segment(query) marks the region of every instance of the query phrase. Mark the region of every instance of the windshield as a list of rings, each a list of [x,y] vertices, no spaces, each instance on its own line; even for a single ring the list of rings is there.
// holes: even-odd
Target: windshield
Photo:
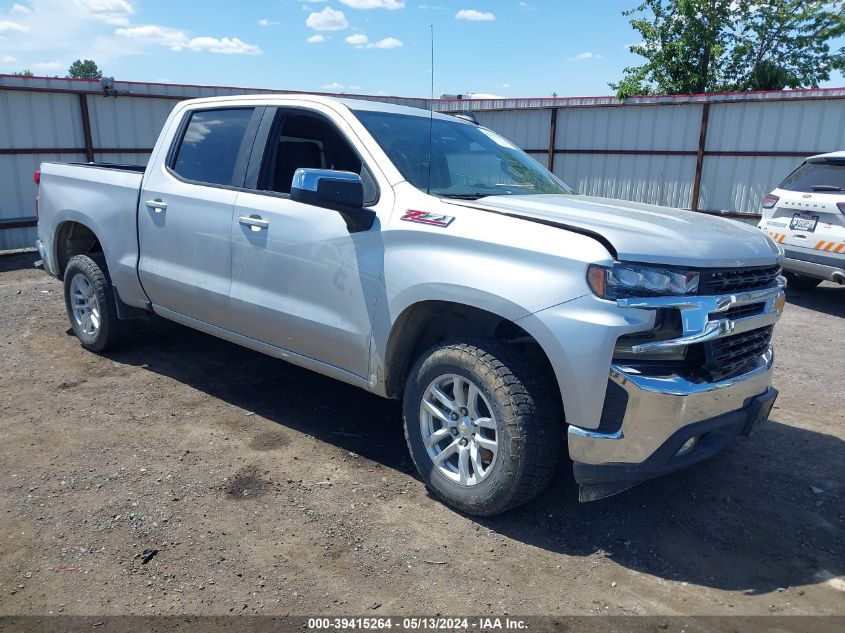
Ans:
[[[373,111],[354,111],[356,115],[406,180],[418,188],[437,196],[473,199],[493,195],[564,194],[573,192],[565,184],[522,151],[503,138],[485,128],[457,120],[430,119],[426,117]],[[429,167],[429,129],[432,133],[431,142],[431,159]]]

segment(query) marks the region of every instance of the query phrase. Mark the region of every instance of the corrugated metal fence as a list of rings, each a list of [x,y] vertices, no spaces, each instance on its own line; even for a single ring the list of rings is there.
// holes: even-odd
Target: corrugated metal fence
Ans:
[[[730,214],[755,214],[762,196],[808,155],[845,148],[845,89],[777,92],[673,97],[641,97],[621,103],[612,98],[517,99],[468,101],[435,100],[434,108],[443,111],[473,110],[481,123],[508,137],[582,193]],[[167,116],[177,100],[194,97],[283,91],[238,88],[115,82],[115,93],[106,97],[97,81],[0,76],[0,225],[0,250],[31,246],[35,238],[33,170],[44,160],[144,163]],[[427,108],[431,102],[425,99],[374,96],[355,97]]]

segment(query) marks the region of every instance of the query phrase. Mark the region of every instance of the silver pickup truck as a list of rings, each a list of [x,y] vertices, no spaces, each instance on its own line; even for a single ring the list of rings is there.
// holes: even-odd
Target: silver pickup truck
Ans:
[[[269,95],[191,100],[175,106],[145,168],[115,165],[43,163],[40,170],[38,248],[45,270],[63,281],[69,322],[85,349],[100,353],[118,344],[136,317],[154,314],[403,402],[404,427],[411,456],[428,488],[456,510],[492,516],[528,501],[543,490],[568,447],[581,500],[598,499],[704,459],[767,419],[777,393],[771,386],[772,330],[784,307],[780,248],[756,228],[686,211],[579,195],[497,133],[459,118],[373,102],[308,96]]]

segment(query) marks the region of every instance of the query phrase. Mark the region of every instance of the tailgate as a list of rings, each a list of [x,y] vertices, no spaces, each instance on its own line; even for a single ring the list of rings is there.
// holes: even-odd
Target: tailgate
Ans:
[[[763,227],[773,239],[787,249],[800,249],[819,254],[829,254],[835,258],[845,257],[845,160],[828,160],[814,161],[810,159],[793,172],[772,194],[777,201],[770,217],[768,213]]]
[[[779,200],[774,213],[767,227],[769,234],[779,243],[786,247],[798,247],[845,256],[845,218],[830,195],[813,195],[809,198],[802,197],[808,194],[796,194],[792,192],[783,192],[787,194]],[[819,199],[823,197],[828,200]]]

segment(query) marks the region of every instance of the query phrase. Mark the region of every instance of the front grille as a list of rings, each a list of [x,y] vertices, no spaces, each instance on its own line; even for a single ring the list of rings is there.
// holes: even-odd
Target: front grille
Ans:
[[[702,271],[699,283],[699,295],[714,295],[766,288],[775,286],[777,278],[781,273],[781,266],[774,266],[740,269]]]
[[[753,369],[759,358],[768,350],[774,326],[768,326],[746,332],[690,346],[685,363],[685,369],[694,377],[713,382],[724,380],[741,374]]]
[[[708,318],[711,320],[718,320],[722,318],[733,320],[759,315],[765,307],[765,302],[758,302],[760,303],[755,303],[731,308],[724,312],[711,313]]]

